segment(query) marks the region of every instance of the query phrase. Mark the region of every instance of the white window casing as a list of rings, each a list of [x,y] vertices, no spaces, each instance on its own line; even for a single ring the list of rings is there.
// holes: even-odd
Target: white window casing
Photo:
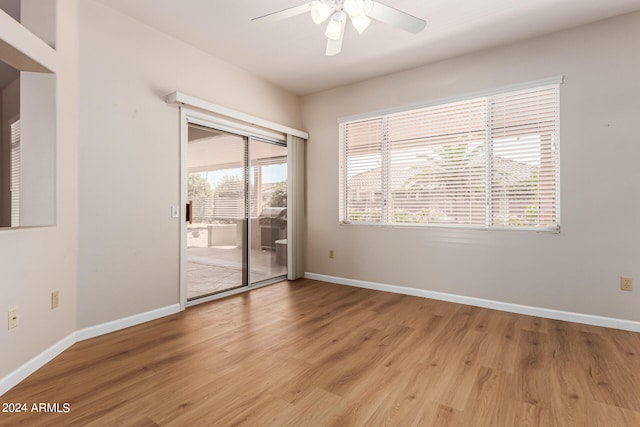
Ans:
[[[340,222],[396,226],[442,226],[487,229],[505,229],[559,231],[559,87],[561,78],[490,93],[420,106],[416,106],[340,121]]]

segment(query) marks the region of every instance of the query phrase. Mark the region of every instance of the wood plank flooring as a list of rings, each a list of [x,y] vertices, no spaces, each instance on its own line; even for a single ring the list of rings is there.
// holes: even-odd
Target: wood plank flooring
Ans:
[[[0,398],[0,403],[57,403],[70,405],[69,413],[0,413],[0,426],[480,426],[640,426],[640,334],[526,316],[425,299],[330,284],[311,280],[280,283],[196,307],[175,315],[78,343]]]

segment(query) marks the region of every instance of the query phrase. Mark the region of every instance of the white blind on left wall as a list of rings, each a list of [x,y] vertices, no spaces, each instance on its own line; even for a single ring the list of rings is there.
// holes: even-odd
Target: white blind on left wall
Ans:
[[[10,182],[11,204],[11,227],[20,227],[20,189],[21,167],[21,151],[20,144],[21,140],[20,121],[19,119],[10,124]]]

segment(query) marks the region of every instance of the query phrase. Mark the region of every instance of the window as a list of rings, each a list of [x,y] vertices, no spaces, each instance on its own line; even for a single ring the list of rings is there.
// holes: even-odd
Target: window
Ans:
[[[56,2],[11,2],[12,7],[0,6],[0,13],[3,23],[0,27],[0,38],[3,46],[0,50],[0,229],[26,227],[53,226],[56,220],[56,122],[57,87],[55,74],[57,53],[51,46],[55,40],[55,14]],[[5,11],[9,11],[15,19],[10,19]]]
[[[454,226],[490,229],[508,229],[559,230],[559,83],[540,86],[360,119],[340,122],[340,222],[387,225]]]
[[[10,126],[10,183],[11,205],[11,214],[10,227],[20,227],[20,189],[21,167],[20,138],[20,123],[19,119],[12,122]]]

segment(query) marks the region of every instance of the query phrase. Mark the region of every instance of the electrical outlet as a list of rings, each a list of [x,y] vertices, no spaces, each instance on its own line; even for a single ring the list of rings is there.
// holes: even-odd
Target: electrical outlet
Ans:
[[[329,249],[329,257],[330,259],[334,259],[335,256],[334,251],[332,248],[330,251]]]
[[[13,307],[15,308],[10,309],[8,313],[8,329],[12,329],[18,326],[18,316],[17,307]]]
[[[633,281],[631,277],[626,277],[622,276],[621,278],[620,276],[620,289],[626,291],[632,291],[633,289]]]
[[[59,291],[56,290],[51,293],[51,309],[55,309],[58,308],[59,304]]]

